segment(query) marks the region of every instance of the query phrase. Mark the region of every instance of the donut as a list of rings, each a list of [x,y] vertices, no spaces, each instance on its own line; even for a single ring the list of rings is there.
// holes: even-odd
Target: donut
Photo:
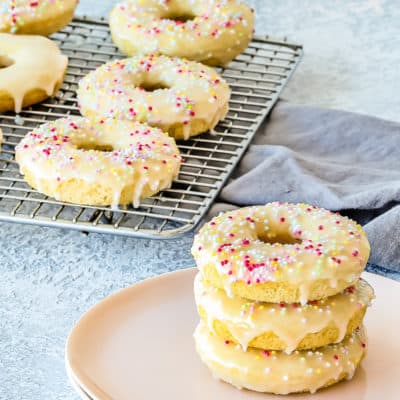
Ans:
[[[295,350],[302,350],[320,347],[333,343],[341,342],[345,336],[351,335],[356,328],[361,325],[366,309],[373,297],[373,290],[366,281],[359,279],[355,285],[332,297],[310,302],[303,306],[297,303],[291,304],[258,302],[236,297],[229,297],[223,290],[215,288],[205,282],[198,273],[195,279],[194,289],[196,304],[200,315],[207,327],[221,338],[239,344],[245,351],[249,346],[269,350],[277,350],[284,351],[289,354]]]
[[[223,119],[227,113],[230,91],[226,82],[212,69],[201,64],[176,58],[149,55],[147,56],[138,56],[128,59],[110,62],[90,73],[80,81],[77,94],[81,113],[86,116],[91,117],[96,115],[145,122],[152,126],[158,127],[177,139],[185,139],[215,127],[219,120]]]
[[[161,54],[198,61],[211,66],[224,65],[231,61],[247,47],[252,37],[254,21],[253,10],[246,5],[236,0],[132,0],[119,3],[113,9],[110,16],[110,28],[113,40],[119,49],[125,54],[130,56],[138,54]]]
[[[284,352],[280,352],[249,348],[245,353],[240,345],[226,341],[208,331],[205,323],[200,323],[195,332],[194,337],[197,351],[200,357],[215,377],[231,384],[239,388],[244,388],[260,392],[266,392],[278,394],[285,394],[303,392],[309,392],[313,393],[317,390],[331,385],[343,379],[351,379],[357,367],[365,355],[366,349],[366,340],[365,333],[362,327],[355,330],[352,335],[341,342],[313,350],[296,351],[289,355]]]
[[[63,81],[68,62],[67,56],[62,55],[56,44],[43,36],[15,35],[0,32],[0,112],[12,110],[18,113],[22,108],[42,101],[57,92]]]
[[[239,209],[219,215],[203,226],[195,237],[192,252],[202,276],[214,286],[223,289],[229,294],[253,300],[277,303],[305,303],[310,300],[317,300],[340,293],[347,287],[355,284],[369,257],[370,247],[364,231],[356,222],[327,210],[304,204],[292,204],[276,202],[260,206],[256,206]]]
[[[180,163],[179,152],[174,141],[159,129],[135,122],[106,119],[91,120],[80,117],[67,117],[44,124],[26,135],[16,147],[16,160],[26,181],[38,191],[61,201],[90,205],[111,205],[115,207],[132,203],[135,207],[139,205],[140,200],[170,186],[171,182],[178,174]]]
[[[73,16],[78,0],[39,0],[35,1],[29,0],[14,0],[10,1],[0,1],[0,32],[7,32],[19,34],[31,34],[47,36],[61,29],[69,23]]]

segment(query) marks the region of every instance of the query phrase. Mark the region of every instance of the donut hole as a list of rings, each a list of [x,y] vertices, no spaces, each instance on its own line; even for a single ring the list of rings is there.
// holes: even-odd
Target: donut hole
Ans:
[[[177,24],[183,24],[189,21],[191,21],[195,19],[196,17],[197,16],[189,12],[184,12],[182,13],[172,13],[168,15],[167,15],[162,19],[173,21]]]
[[[160,81],[158,82],[144,80],[139,86],[142,90],[143,89],[148,92],[153,92],[157,90],[170,89],[170,85],[169,87],[166,83]]]
[[[257,236],[258,240],[259,240],[265,243],[272,244],[277,243],[285,245],[292,245],[301,243],[301,239],[296,238],[291,235],[287,232],[262,232],[264,233],[259,233]]]
[[[0,55],[0,69],[3,69],[12,66],[14,64],[14,60],[9,57],[5,55]]]
[[[80,150],[84,150],[87,151],[91,150],[105,152],[110,152],[114,151],[114,147],[108,144],[90,143],[82,143],[76,146],[76,148]]]

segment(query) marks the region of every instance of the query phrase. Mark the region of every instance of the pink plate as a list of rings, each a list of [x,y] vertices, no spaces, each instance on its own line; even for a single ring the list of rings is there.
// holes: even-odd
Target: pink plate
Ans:
[[[193,279],[197,269],[189,269],[164,275],[135,284],[108,297],[97,304],[80,319],[69,336],[66,347],[66,363],[70,378],[91,397],[97,400],[167,399],[182,400],[242,400],[282,398],[281,396],[260,394],[238,389],[214,379],[200,361],[194,349],[192,334],[198,320],[193,297]],[[313,395],[312,399],[353,400],[363,399],[376,400],[394,400],[400,398],[400,283],[392,280],[364,272],[363,277],[374,287],[377,297],[367,312],[365,323],[369,338],[369,352],[352,381],[338,384]],[[284,397],[298,399],[311,398],[308,394]]]

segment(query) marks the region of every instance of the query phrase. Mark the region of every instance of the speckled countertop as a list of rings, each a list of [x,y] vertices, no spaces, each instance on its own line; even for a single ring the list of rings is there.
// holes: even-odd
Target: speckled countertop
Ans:
[[[193,262],[189,251],[193,235],[170,241],[150,241],[58,230],[54,229],[1,223],[0,255],[0,399],[16,400],[25,399],[77,399],[67,380],[64,368],[64,344],[69,331],[80,315],[104,296],[136,281],[164,272],[193,266]],[[248,2],[256,9],[256,29],[259,34],[269,34],[276,37],[286,36],[292,41],[304,44],[305,52],[304,60],[284,94],[285,99],[295,102],[345,109],[400,121],[400,98],[398,94],[400,87],[400,37],[398,33],[400,10],[397,0],[333,0],[329,2],[310,0],[257,0]],[[114,2],[81,0],[79,13],[97,16],[105,15]]]

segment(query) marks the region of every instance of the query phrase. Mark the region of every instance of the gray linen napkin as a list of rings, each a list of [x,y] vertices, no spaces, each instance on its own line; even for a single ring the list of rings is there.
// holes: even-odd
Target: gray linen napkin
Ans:
[[[220,198],[211,211],[211,215],[239,206],[255,205],[278,200],[290,202],[304,202],[340,212],[356,220],[364,226],[371,244],[371,251],[370,263],[400,272],[400,124],[371,117],[340,111],[293,105],[285,102],[280,102],[260,129],[251,145],[231,179],[220,194]]]

